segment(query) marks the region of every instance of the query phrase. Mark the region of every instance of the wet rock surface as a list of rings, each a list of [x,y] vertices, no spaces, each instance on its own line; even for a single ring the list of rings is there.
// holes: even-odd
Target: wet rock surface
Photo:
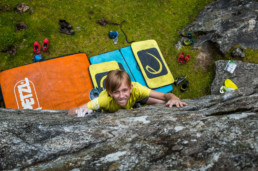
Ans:
[[[237,90],[221,95],[211,95],[196,99],[185,99],[189,106],[181,109],[164,107],[164,105],[147,106],[130,110],[121,110],[115,113],[96,113],[83,118],[67,116],[67,111],[22,110],[0,109],[0,170],[16,169],[33,170],[152,170],[255,170],[258,166],[258,89],[241,87]]]
[[[197,37],[194,44],[194,48],[198,48],[202,46],[206,42],[213,43],[214,48],[218,48],[221,53],[224,54],[236,45],[239,45],[244,48],[258,49],[258,25],[257,21],[258,13],[258,0],[218,0],[206,6],[204,10],[200,12],[195,21],[188,25],[183,31],[189,31],[195,34]]]

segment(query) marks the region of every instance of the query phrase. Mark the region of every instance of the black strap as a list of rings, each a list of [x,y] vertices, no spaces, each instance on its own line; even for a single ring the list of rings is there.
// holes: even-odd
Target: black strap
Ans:
[[[124,20],[119,24],[120,26],[120,28],[123,33],[125,36],[126,42],[129,43],[135,42],[136,41],[131,41],[129,42],[127,38],[127,36],[123,30],[122,28],[122,24],[127,21],[125,20]]]
[[[0,107],[6,108],[5,107],[5,105],[3,96],[1,86],[0,87]],[[3,104],[3,105],[2,106],[2,104]]]

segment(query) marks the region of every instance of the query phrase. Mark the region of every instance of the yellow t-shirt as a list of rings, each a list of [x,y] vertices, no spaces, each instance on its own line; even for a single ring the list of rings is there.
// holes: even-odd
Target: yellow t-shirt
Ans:
[[[90,109],[94,110],[103,109],[110,112],[114,112],[120,109],[131,109],[134,105],[137,102],[141,100],[146,97],[149,97],[151,89],[147,88],[136,82],[132,82],[133,88],[133,89],[127,104],[126,106],[120,106],[113,98],[109,96],[106,90],[104,90],[100,93],[99,97],[92,100],[93,101],[88,102],[87,107]]]

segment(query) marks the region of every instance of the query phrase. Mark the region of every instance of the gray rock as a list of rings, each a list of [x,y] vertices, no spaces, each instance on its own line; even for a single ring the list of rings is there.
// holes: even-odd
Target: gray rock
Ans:
[[[182,109],[168,108],[163,105],[148,106],[130,110],[123,110],[113,113],[98,113],[82,118],[67,116],[67,111],[52,111],[0,109],[0,170],[106,170],[230,170],[255,170],[258,166],[258,99],[258,95],[254,90],[248,95],[244,89],[239,90],[223,95],[212,95],[190,100],[184,100],[190,105]]]
[[[29,10],[29,6],[24,3],[19,3],[14,9],[14,11],[21,13],[24,13],[28,11]]]
[[[178,41],[177,45],[176,43],[174,47],[179,50],[180,49],[181,49],[183,45],[182,45],[181,41],[182,40]]]
[[[194,44],[194,48],[201,47],[205,42],[209,42],[213,43],[214,47],[219,49],[219,50],[223,55],[229,50],[236,45],[239,45],[244,48],[258,49],[258,24],[257,20],[258,14],[258,0],[218,0],[206,6],[204,10],[200,12],[195,21],[188,25],[183,31],[189,31],[198,36]]]
[[[233,74],[230,73],[224,70],[228,62],[227,60],[220,60],[215,62],[216,69],[215,73],[215,77],[212,83],[211,88],[211,94],[220,94],[219,91],[220,87],[225,84],[224,83],[225,79],[229,79],[233,81],[238,87],[244,89],[247,94],[255,90],[258,92],[258,64],[248,63],[243,62],[236,60],[233,61],[237,64],[237,66]]]
[[[231,54],[232,57],[239,58],[244,58],[245,56],[245,55],[242,49],[241,48],[237,48],[233,50]]]

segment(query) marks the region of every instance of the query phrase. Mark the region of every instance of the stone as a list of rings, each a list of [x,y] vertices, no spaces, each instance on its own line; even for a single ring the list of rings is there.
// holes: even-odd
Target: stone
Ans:
[[[242,49],[241,48],[237,48],[233,50],[231,54],[232,57],[237,58],[244,58],[245,56],[245,55]]]
[[[224,55],[232,48],[236,45],[240,45],[243,49],[244,48],[258,49],[258,25],[257,21],[258,13],[258,0],[218,0],[213,2],[206,6],[204,10],[201,11],[194,21],[187,26],[182,32],[192,32],[197,38],[194,43],[193,48],[200,48],[205,42],[209,42],[213,44],[214,48],[216,48]]]
[[[195,62],[194,67],[199,68],[200,68],[204,71],[208,71],[210,69],[213,62],[212,61],[212,56],[216,56],[217,51],[215,50],[214,49],[210,44],[206,42],[206,43],[203,44],[202,47],[199,48],[199,52],[196,57],[196,61]]]
[[[258,91],[252,88],[248,93],[244,87],[222,95],[211,95],[195,99],[184,99],[189,105],[181,109],[164,107],[164,105],[152,105],[129,110],[120,110],[114,113],[95,113],[82,118],[68,116],[66,111],[32,110],[0,109],[0,170],[99,170],[219,170],[255,170],[258,166],[258,137]]]
[[[28,11],[29,10],[29,6],[24,3],[19,3],[14,9],[14,11],[21,13],[24,13]]]
[[[182,46],[181,40],[177,42],[174,47],[178,50],[182,48],[183,44]]]
[[[230,73],[224,70],[228,62],[227,60],[220,60],[215,62],[215,66],[216,68],[215,73],[215,77],[212,83],[211,88],[211,94],[220,94],[219,91],[220,87],[225,84],[224,83],[225,79],[229,79],[234,82],[237,86],[239,88],[244,88],[247,93],[248,93],[249,89],[251,91],[254,89],[258,90],[258,64],[248,63],[237,60],[233,60],[237,65],[235,70],[233,74]]]

